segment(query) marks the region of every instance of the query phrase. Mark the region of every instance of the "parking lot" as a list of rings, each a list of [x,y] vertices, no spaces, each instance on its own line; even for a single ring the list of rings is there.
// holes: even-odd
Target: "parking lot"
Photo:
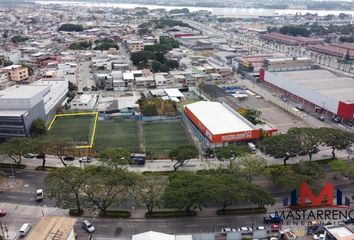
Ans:
[[[304,121],[293,115],[276,106],[262,98],[258,98],[254,96],[249,96],[245,99],[237,101],[239,105],[244,108],[253,108],[258,110],[262,112],[261,117],[265,122],[270,124],[277,128],[279,132],[287,132],[288,129],[294,127],[307,127],[307,125]]]

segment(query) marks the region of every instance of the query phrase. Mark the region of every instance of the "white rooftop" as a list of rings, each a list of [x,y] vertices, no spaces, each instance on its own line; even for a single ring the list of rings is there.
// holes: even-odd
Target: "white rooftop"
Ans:
[[[213,135],[239,132],[255,130],[250,126],[252,125],[248,123],[240,116],[238,116],[227,108],[222,104],[218,102],[199,101],[197,102],[185,105],[185,107],[189,109],[199,120]]]
[[[184,98],[184,95],[179,91],[180,90],[175,88],[173,89],[164,89],[165,92],[170,98],[174,97],[178,98],[179,97]]]
[[[123,74],[123,79],[132,80],[134,80],[134,74],[131,72],[126,72],[124,73]]]
[[[348,240],[350,239],[354,239],[354,235],[352,231],[350,231],[347,227],[343,226],[339,226],[337,227],[332,227],[334,228],[328,227],[327,229],[332,235],[338,239]]]
[[[0,91],[0,98],[3,99],[26,99],[31,98],[36,95],[40,93],[45,91],[50,86],[38,85],[14,85],[16,86],[9,87],[2,91]]]
[[[173,235],[167,234],[151,231],[143,233],[134,235],[133,234],[132,240],[175,240],[175,236]]]

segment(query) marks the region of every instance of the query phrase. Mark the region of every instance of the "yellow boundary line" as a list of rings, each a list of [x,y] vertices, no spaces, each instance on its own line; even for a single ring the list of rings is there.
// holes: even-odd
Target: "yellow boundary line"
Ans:
[[[77,116],[89,115],[93,115],[94,117],[94,123],[90,141],[90,144],[88,145],[80,145],[75,147],[78,149],[84,149],[89,148],[89,149],[93,148],[93,145],[95,137],[97,125],[99,113],[97,112],[87,112],[83,113],[79,113],[61,114],[55,114],[50,124],[49,125],[47,130],[50,131],[54,123],[58,117]]]

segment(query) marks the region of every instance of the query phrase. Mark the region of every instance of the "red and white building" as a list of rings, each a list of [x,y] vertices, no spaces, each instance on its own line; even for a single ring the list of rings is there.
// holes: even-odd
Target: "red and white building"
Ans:
[[[323,69],[298,70],[298,67],[291,71],[282,70],[278,71],[272,71],[262,68],[260,72],[260,80],[271,89],[280,93],[300,103],[307,109],[315,111],[328,117],[333,117],[338,116],[347,121],[351,121],[354,116],[354,81],[352,78],[340,76],[330,71]]]
[[[259,139],[261,135],[261,130],[257,128],[251,123],[227,105],[218,102],[202,101],[197,102],[185,105],[184,112],[188,119],[207,140],[209,147],[219,147],[228,145],[228,143],[243,141],[250,141]]]

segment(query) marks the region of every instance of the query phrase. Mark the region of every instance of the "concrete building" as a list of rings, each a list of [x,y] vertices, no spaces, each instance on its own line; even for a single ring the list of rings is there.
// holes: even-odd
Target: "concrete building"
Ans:
[[[68,82],[64,79],[42,79],[30,85],[17,85],[7,88],[4,90],[0,91],[0,138],[9,138],[14,137],[29,136],[30,132],[30,128],[33,121],[39,118],[41,118],[48,121],[50,114],[55,113],[56,109],[64,100],[68,91]]]
[[[227,105],[216,102],[199,101],[194,103],[185,105],[184,110],[185,117],[184,119],[192,128],[199,139],[204,145],[212,148],[226,146],[230,143],[242,141],[248,141],[260,139],[260,129],[258,129],[251,123]]]
[[[264,62],[264,68],[271,72],[276,71],[287,71],[302,70],[306,70],[311,69],[311,58],[301,57],[298,58],[295,57],[291,58],[275,58],[265,59]]]
[[[155,74],[154,76],[156,87],[166,87],[167,85],[167,81],[164,75],[162,74]]]
[[[333,56],[340,58],[344,58],[346,57],[352,60],[354,59],[354,43],[335,43],[337,44],[321,45],[312,45],[307,47],[307,49],[313,51]]]
[[[127,40],[127,45],[129,52],[133,53],[136,52],[143,51],[144,49],[144,42],[141,40]]]
[[[135,84],[137,88],[143,89],[150,88],[154,88],[156,87],[155,82],[155,80],[153,76],[151,75],[152,76],[136,77],[135,78]]]
[[[354,237],[353,226],[349,225],[350,226],[345,225],[335,226],[334,225],[324,226],[325,232],[325,240],[350,240],[354,239]]]
[[[92,111],[96,109],[97,104],[99,97],[99,95],[97,94],[77,94],[74,98],[70,103],[71,109],[88,111]]]
[[[1,70],[1,72],[6,73],[7,77],[9,81],[20,82],[28,82],[29,78],[29,75],[28,68],[21,65],[9,65],[11,66],[3,67]]]
[[[261,69],[260,76],[260,80],[271,89],[278,92],[287,97],[303,105],[306,110],[316,112],[330,118],[338,116],[347,121],[352,121],[354,114],[354,82],[352,78],[339,76],[330,71],[322,69],[287,71],[274,71],[272,72],[265,69]]]
[[[75,240],[75,234],[74,227],[76,222],[75,218],[64,217],[60,217],[56,216],[57,217],[43,217],[32,230],[31,230],[26,238],[28,240],[50,239],[61,240]]]
[[[301,46],[304,45],[317,44],[321,44],[324,42],[323,39],[317,39],[305,37],[293,36],[277,33],[272,32],[274,33],[262,34],[261,33],[260,38],[264,40],[273,41],[289,45],[297,45]]]
[[[132,90],[134,85],[134,82],[135,78],[133,73],[131,72],[126,72],[124,73],[123,74],[123,79],[125,86],[127,90]]]

